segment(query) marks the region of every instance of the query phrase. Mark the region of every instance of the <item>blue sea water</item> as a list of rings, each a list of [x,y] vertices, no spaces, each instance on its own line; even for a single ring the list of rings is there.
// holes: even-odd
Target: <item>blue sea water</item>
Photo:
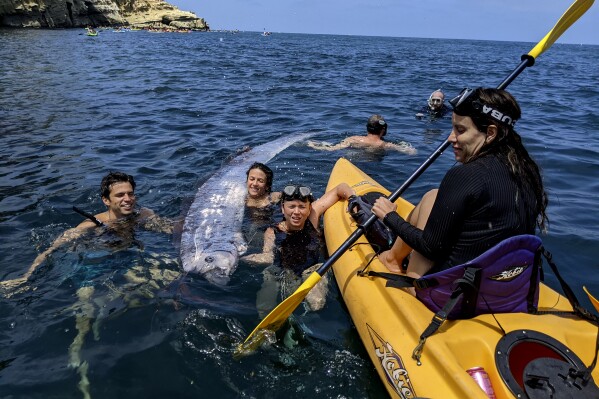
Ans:
[[[336,142],[349,135],[364,133],[366,120],[374,112],[385,116],[389,124],[388,140],[410,142],[419,152],[414,156],[395,153],[376,155],[350,150],[319,152],[301,144],[288,148],[268,163],[275,171],[275,190],[290,181],[308,184],[321,195],[335,160],[344,155],[391,190],[399,186],[450,133],[450,120],[417,120],[414,115],[434,89],[441,88],[451,97],[466,86],[497,86],[535,43],[286,34],[228,33],[155,34],[146,32],[102,33],[90,38],[80,30],[0,30],[0,279],[15,278],[25,272],[37,254],[46,249],[61,232],[83,221],[70,207],[74,205],[94,213],[102,211],[97,188],[103,175],[114,169],[135,175],[139,202],[163,215],[180,221],[200,184],[245,146],[255,146],[284,135],[314,131],[316,141]],[[12,398],[59,398],[84,396],[78,386],[84,373],[90,381],[86,390],[95,398],[135,397],[378,398],[387,394],[364,350],[335,286],[331,291],[324,311],[304,316],[303,335],[295,346],[284,340],[243,359],[233,359],[233,349],[260,322],[255,309],[255,294],[261,283],[261,270],[242,263],[227,288],[213,287],[198,276],[187,276],[177,290],[167,286],[147,292],[125,279],[128,270],[147,278],[157,270],[179,271],[178,237],[140,231],[134,238],[144,246],[124,245],[116,251],[92,240],[57,251],[32,277],[27,290],[0,301],[0,396]],[[541,166],[549,198],[550,229],[543,241],[584,306],[583,284],[599,295],[599,180],[599,47],[555,44],[513,82],[509,88],[519,101],[524,113],[517,126],[531,154]],[[404,195],[412,201],[437,184],[454,161],[450,151],[439,158]],[[90,331],[82,339],[80,355],[88,370],[69,368],[69,354],[79,330],[76,323],[89,314]],[[95,293],[89,301],[77,299],[82,287],[94,287]],[[547,271],[547,283],[558,289],[557,280]]]

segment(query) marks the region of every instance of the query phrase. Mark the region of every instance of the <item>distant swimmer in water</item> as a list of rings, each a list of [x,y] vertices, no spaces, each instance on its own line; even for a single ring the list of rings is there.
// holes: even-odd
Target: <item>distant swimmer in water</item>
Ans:
[[[281,210],[283,214],[283,220],[274,224],[266,230],[264,237],[264,245],[261,253],[246,255],[242,259],[251,263],[269,265],[263,272],[264,280],[262,286],[257,296],[257,307],[259,315],[263,317],[276,306],[279,290],[284,298],[291,294],[317,267],[321,257],[322,247],[320,228],[320,218],[326,210],[340,200],[347,200],[351,195],[355,195],[355,191],[347,184],[342,183],[324,194],[320,199],[314,200],[311,190],[308,186],[290,184],[283,189],[281,201]],[[327,286],[327,278],[323,278],[307,296],[306,301],[311,310],[319,310],[325,305]]]
[[[318,150],[325,150],[330,151],[343,149],[351,147],[353,148],[374,149],[381,149],[398,151],[405,154],[415,155],[418,151],[408,143],[402,141],[398,144],[383,140],[388,130],[388,125],[383,116],[376,114],[370,117],[366,125],[367,131],[366,136],[351,136],[334,145],[326,143],[319,143],[312,141],[308,141],[308,146]]]
[[[157,216],[152,210],[145,208],[136,209],[135,182],[133,176],[118,172],[111,172],[101,181],[101,198],[107,210],[94,216],[88,214],[88,220],[84,221],[77,226],[66,231],[47,249],[36,257],[32,264],[22,277],[0,282],[0,287],[11,288],[25,283],[38,266],[44,262],[48,256],[61,247],[81,237],[92,229],[104,225],[114,230],[117,235],[126,227],[138,226],[147,230],[171,234],[173,230],[173,222],[164,218]]]
[[[431,93],[427,102],[427,105],[421,108],[419,112],[416,114],[416,118],[421,119],[427,115],[434,119],[441,118],[448,114],[450,108],[446,106],[444,102],[445,96],[442,90],[438,89]]]

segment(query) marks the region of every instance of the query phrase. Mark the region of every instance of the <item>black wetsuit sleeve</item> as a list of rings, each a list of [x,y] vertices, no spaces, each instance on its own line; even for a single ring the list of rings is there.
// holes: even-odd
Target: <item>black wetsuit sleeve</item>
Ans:
[[[468,208],[479,195],[484,184],[476,175],[475,168],[460,165],[449,170],[442,181],[428,220],[424,230],[420,230],[404,220],[395,211],[385,216],[384,222],[389,228],[411,247],[429,259],[438,261],[446,259],[458,237],[462,229]]]
[[[389,212],[383,220],[384,224],[390,228],[393,233],[394,233],[411,247],[424,255],[422,247],[419,250],[413,243],[422,243],[422,235],[423,231],[419,229],[407,222],[396,212]]]

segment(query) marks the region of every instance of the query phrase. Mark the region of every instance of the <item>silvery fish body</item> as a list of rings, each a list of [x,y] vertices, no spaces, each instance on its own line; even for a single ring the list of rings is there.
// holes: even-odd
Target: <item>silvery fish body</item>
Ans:
[[[280,138],[256,147],[239,155],[209,178],[198,190],[185,219],[181,239],[180,253],[184,270],[201,274],[210,282],[221,285],[225,285],[236,268],[239,256],[246,251],[247,245],[241,231],[247,191],[246,186],[246,171],[255,162],[266,163],[277,154],[293,144],[310,136],[306,133]]]

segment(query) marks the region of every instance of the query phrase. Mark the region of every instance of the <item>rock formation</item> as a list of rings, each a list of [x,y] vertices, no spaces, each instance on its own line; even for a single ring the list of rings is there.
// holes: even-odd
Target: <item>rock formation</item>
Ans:
[[[152,26],[210,30],[203,18],[199,18],[192,12],[181,11],[176,7],[162,0],[0,0],[0,26],[17,27],[62,28],[115,25]]]

